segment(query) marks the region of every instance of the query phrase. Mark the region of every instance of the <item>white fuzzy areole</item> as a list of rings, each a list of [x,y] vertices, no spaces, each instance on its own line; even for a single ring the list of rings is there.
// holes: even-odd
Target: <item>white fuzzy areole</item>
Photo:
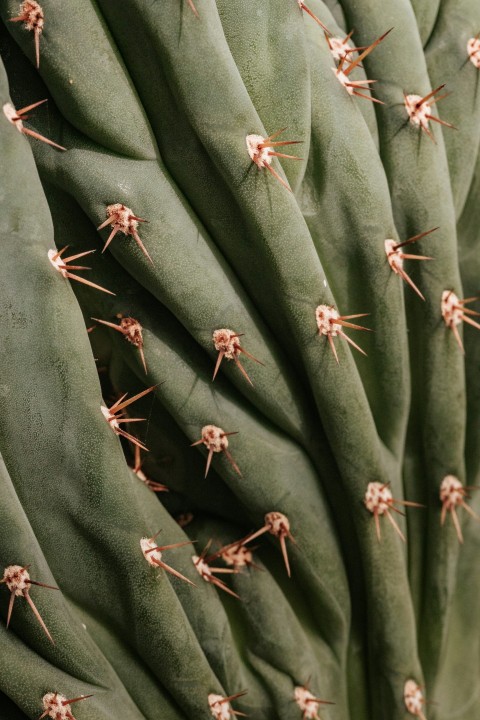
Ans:
[[[382,515],[389,509],[393,502],[393,497],[389,487],[383,483],[377,482],[370,482],[368,485],[364,500],[365,507],[372,513],[376,512],[380,515]]]
[[[302,686],[297,686],[294,690],[294,698],[301,711],[303,712],[303,720],[316,720],[318,717],[318,712],[320,704],[315,698],[315,696],[306,688]]]
[[[246,135],[246,142],[248,153],[251,159],[260,169],[272,163],[273,158],[270,154],[270,148],[268,147],[260,148],[259,146],[267,140],[259,135],[254,134]]]
[[[229,702],[225,700],[223,696],[216,694],[212,693],[208,695],[208,700],[212,716],[217,720],[230,720],[231,716],[231,707]]]
[[[335,60],[339,60],[346,55],[347,51],[353,49],[352,45],[348,41],[346,42],[341,38],[333,37],[329,37],[329,48],[332,55]]]
[[[316,320],[319,334],[326,335],[337,336],[339,330],[341,330],[341,325],[338,323],[333,322],[339,318],[339,313],[333,306],[323,305],[318,305],[315,311]]]
[[[100,407],[102,414],[106,420],[112,428],[113,429],[119,428],[119,424],[114,414],[110,412],[110,410],[106,407],[102,405]]]
[[[426,116],[431,114],[432,108],[428,102],[424,102],[419,106],[416,105],[422,100],[421,96],[414,94],[405,95],[405,107],[409,116],[410,121],[412,125],[426,129],[428,129],[429,124],[429,120]]]
[[[58,250],[50,249],[47,254],[49,261],[56,270],[65,278],[68,271],[65,267],[65,264],[60,255],[58,255]]]
[[[134,234],[132,233],[138,229],[138,221],[134,219],[135,213],[128,207],[120,203],[116,203],[111,205],[107,206],[106,211],[107,217],[111,220],[110,225],[117,226],[125,235]]]
[[[23,132],[23,124],[14,106],[10,103],[5,103],[3,106],[3,111],[8,121],[16,127],[19,132]]]
[[[424,699],[423,694],[418,684],[414,680],[409,680],[405,683],[404,692],[404,701],[407,711],[414,716],[419,716],[423,709]]]
[[[225,431],[223,429],[213,425],[205,425],[202,429],[201,433],[203,442],[206,447],[214,452],[220,452],[228,448],[228,439],[225,435]]]
[[[222,328],[214,331],[212,336],[215,348],[218,352],[223,352],[225,357],[229,360],[234,359],[240,352],[240,341],[235,331],[226,328]]]
[[[245,567],[252,563],[253,559],[252,553],[246,546],[235,546],[225,549],[221,554],[221,558],[225,561],[227,565],[237,567]]]
[[[42,700],[44,711],[47,712],[47,717],[49,717],[53,720],[69,720],[69,717],[72,713],[71,708],[69,704],[63,705],[63,704],[67,699],[64,695],[51,692],[44,695]]]
[[[7,587],[10,592],[14,592],[16,596],[20,596],[24,594],[24,591],[30,589],[30,582],[29,584],[30,577],[28,571],[20,565],[12,565],[5,568],[3,578]]]
[[[355,88],[346,84],[351,82],[346,74],[342,71],[340,71],[335,66],[332,70],[340,83],[342,84],[350,95],[353,95]]]
[[[465,495],[463,485],[459,479],[452,475],[447,475],[443,480],[440,487],[440,499],[449,511],[456,506],[463,504]]]
[[[449,327],[458,325],[462,323],[462,318],[463,310],[459,303],[459,298],[452,290],[446,290],[442,292],[441,305],[441,311],[445,324]]]
[[[265,523],[268,527],[268,531],[275,536],[279,536],[288,534],[290,530],[290,524],[288,518],[283,514],[279,512],[276,511],[265,514]]]
[[[24,0],[20,7],[20,12],[23,16],[25,29],[32,31],[33,30],[37,30],[40,34],[43,30],[44,24],[44,13],[42,7],[34,0]]]
[[[159,567],[155,561],[156,559],[158,562],[162,561],[162,553],[159,549],[154,550],[152,549],[157,547],[156,543],[153,539],[144,537],[140,539],[140,544],[144,557],[149,564],[154,567]]]
[[[136,347],[143,347],[142,327],[139,322],[135,319],[130,317],[122,317],[120,323],[120,327],[124,334],[125,339]]]
[[[199,574],[206,582],[210,582],[213,574],[208,564],[202,559],[196,555],[192,555],[192,561],[196,569]]]
[[[392,270],[397,274],[403,267],[404,261],[401,255],[401,249],[395,249],[396,241],[392,239],[386,239],[384,244],[385,250],[387,257],[388,262]]]
[[[480,69],[480,38],[475,37],[468,39],[467,46],[467,50],[469,58],[473,65],[478,69]]]

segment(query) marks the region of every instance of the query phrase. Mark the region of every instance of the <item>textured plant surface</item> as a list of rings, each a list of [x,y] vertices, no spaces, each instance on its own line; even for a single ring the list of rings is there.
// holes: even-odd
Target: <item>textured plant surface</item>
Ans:
[[[0,71],[1,243],[0,286],[0,718],[69,720],[227,720],[243,713],[257,720],[478,720],[480,713],[479,523],[480,447],[480,304],[480,5],[477,0],[78,0],[0,1],[2,67]]]

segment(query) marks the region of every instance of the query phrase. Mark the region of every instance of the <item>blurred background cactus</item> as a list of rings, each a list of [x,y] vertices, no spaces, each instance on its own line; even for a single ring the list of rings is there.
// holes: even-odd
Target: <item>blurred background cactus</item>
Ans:
[[[1,91],[0,438],[0,718],[67,720],[228,720],[244,714],[257,720],[477,720],[480,715],[479,524],[480,370],[480,162],[480,6],[477,0],[156,0],[1,1]]]

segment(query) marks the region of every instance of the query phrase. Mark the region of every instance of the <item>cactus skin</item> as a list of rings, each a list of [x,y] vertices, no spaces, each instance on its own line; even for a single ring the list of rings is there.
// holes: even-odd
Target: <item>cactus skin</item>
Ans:
[[[471,609],[479,590],[475,562],[480,532],[471,520],[461,523],[466,543],[461,549],[453,528],[440,526],[439,484],[446,474],[455,474],[468,486],[478,483],[478,339],[473,328],[465,329],[465,363],[439,314],[439,297],[448,287],[464,298],[478,294],[479,105],[474,65],[461,66],[466,40],[480,29],[477,3],[463,0],[458,13],[451,2],[309,0],[309,7],[336,36],[355,28],[355,43],[366,46],[394,25],[394,32],[365,59],[354,78],[378,78],[373,94],[386,105],[378,107],[348,95],[332,73],[333,59],[320,30],[294,0],[258,3],[255,16],[243,1],[197,0],[198,17],[181,0],[124,0],[121,11],[111,0],[46,2],[39,80],[30,36],[8,21],[19,4],[5,0],[0,9],[8,33],[1,42],[16,108],[48,95],[48,112],[39,112],[33,127],[69,148],[65,154],[33,142],[36,171],[26,141],[2,119],[0,141],[16,175],[2,178],[10,191],[3,226],[1,370],[8,381],[0,396],[0,449],[7,465],[0,474],[9,500],[3,531],[13,547],[26,542],[45,581],[60,586],[59,596],[46,600],[38,593],[38,606],[60,647],[49,648],[36,621],[17,603],[10,633],[0,628],[10,652],[0,675],[0,690],[28,717],[39,717],[46,673],[59,692],[96,695],[78,707],[78,720],[122,714],[127,718],[212,717],[206,697],[249,692],[232,703],[255,718],[300,718],[293,691],[309,682],[314,695],[337,703],[319,707],[322,719],[406,720],[405,681],[426,685],[428,720],[476,720],[478,713],[478,630]],[[218,548],[259,528],[271,510],[286,514],[296,543],[287,546],[294,580],[287,580],[277,539],[267,533],[254,557],[263,572],[250,567],[226,580],[243,602],[225,596],[200,579],[190,561],[213,537]],[[127,468],[121,445],[98,412],[103,400],[92,356],[103,366],[102,391],[132,396],[155,384],[155,392],[137,401],[134,415],[149,421],[130,428],[150,450],[143,469],[171,489],[157,497]],[[314,324],[318,304],[334,305],[341,314],[369,313],[368,326],[376,331],[360,341],[369,357],[355,357],[345,343],[337,344],[339,365]],[[435,126],[436,145],[407,122],[402,92],[425,94],[446,81],[469,107],[468,119],[452,95],[441,103],[440,116],[462,128],[459,133]],[[393,498],[427,504],[398,522],[408,541],[408,556],[390,527],[383,525],[381,544],[363,500],[369,482],[390,483]],[[265,137],[286,126],[303,160],[273,163],[291,193],[249,161],[244,138],[252,133]],[[422,239],[417,253],[436,258],[411,270],[425,304],[392,273],[383,249],[387,237],[396,242],[439,225],[438,235]],[[44,261],[53,241],[50,209],[57,249],[70,245],[74,254],[98,249],[89,259],[92,280],[116,294],[108,295],[77,284],[71,288]],[[248,364],[252,385],[225,360],[213,385],[213,331],[223,326],[245,334],[245,347],[266,365]],[[198,546],[177,548],[171,565],[199,587],[195,588],[151,568],[139,552],[139,540],[163,528],[162,545],[194,539]],[[111,204],[121,202],[149,223],[138,228],[152,264],[130,236],[118,236],[102,255],[109,228],[96,232]],[[188,448],[208,423],[237,432],[230,443],[241,477],[220,453],[204,479],[204,447]],[[99,325],[87,336],[92,316],[114,323],[118,314],[141,321],[145,362],[119,333]],[[194,519],[182,530],[172,518],[191,511]],[[78,641],[82,621],[90,630],[88,643]],[[9,97],[2,76],[2,104]]]

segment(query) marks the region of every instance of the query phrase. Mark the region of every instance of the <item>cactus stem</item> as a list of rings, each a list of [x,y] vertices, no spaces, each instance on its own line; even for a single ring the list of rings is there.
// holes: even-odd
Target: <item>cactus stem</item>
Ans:
[[[56,692],[54,693],[48,693],[43,696],[42,700],[44,711],[38,720],[48,717],[52,718],[52,720],[63,720],[68,718],[68,720],[75,720],[71,712],[70,705],[87,699],[93,697],[93,694],[79,696],[72,699],[68,699],[62,694]]]
[[[12,565],[5,568],[2,580],[0,582],[6,584],[11,593],[9,602],[6,626],[8,630],[12,614],[15,598],[19,595],[26,600],[35,616],[51,643],[55,644],[39,612],[29,594],[29,586],[33,584],[42,587],[55,590],[59,590],[57,587],[51,586],[35,581],[31,580],[28,571],[29,565],[23,567],[16,565]]]
[[[240,596],[232,590],[222,581],[214,576],[214,573],[220,573],[235,574],[239,571],[235,569],[219,568],[212,568],[204,559],[207,551],[212,541],[210,541],[200,556],[194,555],[192,557],[192,561],[197,571],[204,581],[212,584],[234,597],[241,600]]]
[[[480,329],[480,324],[468,317],[468,315],[472,315],[479,316],[480,314],[463,306],[478,299],[477,297],[473,297],[460,300],[452,290],[446,290],[442,293],[441,304],[441,310],[442,316],[447,327],[453,331],[456,340],[463,354],[465,354],[464,347],[458,331],[457,326],[463,321],[471,325],[477,329]]]
[[[367,510],[373,514],[376,528],[377,540],[381,542],[381,537],[380,516],[385,515],[403,542],[407,541],[390,511],[393,511],[401,515],[405,515],[393,505],[396,503],[406,507],[424,508],[425,506],[415,502],[398,500],[393,498],[389,485],[391,483],[370,482],[367,487],[367,490],[364,497],[364,504]]]
[[[147,375],[147,368],[143,348],[143,342],[142,327],[136,319],[129,317],[124,317],[120,314],[116,316],[120,319],[120,324],[117,324],[96,318],[90,318],[123,334],[124,338],[138,349],[139,353],[145,373]]]
[[[459,479],[452,475],[447,475],[443,480],[440,487],[440,499],[442,503],[441,520],[442,527],[445,522],[447,512],[450,512],[459,542],[463,545],[463,537],[456,509],[458,507],[463,507],[475,520],[480,521],[479,517],[465,501],[465,499],[469,499],[468,491],[477,488],[469,487],[464,487]]]
[[[228,437],[239,433],[237,431],[226,433],[223,429],[213,425],[207,425],[202,428],[202,435],[201,439],[191,444],[191,448],[203,443],[209,451],[206,465],[205,478],[207,477],[213,456],[213,453],[224,452],[228,460],[238,475],[242,475],[241,471],[228,450]]]
[[[158,567],[164,570],[168,573],[182,580],[195,587],[197,586],[189,579],[166,563],[162,559],[162,554],[164,551],[181,547],[192,544],[196,541],[187,541],[164,545],[165,546],[156,546],[155,539],[161,531],[160,531],[150,538],[141,538],[140,544],[144,557],[150,565]]]
[[[139,235],[137,229],[139,222],[147,222],[149,221],[136,216],[131,209],[120,203],[116,203],[107,206],[106,211],[107,215],[107,219],[97,227],[98,232],[110,224],[113,228],[103,248],[102,252],[103,254],[119,231],[126,235],[131,235],[143,253],[153,266],[154,264]]]
[[[302,0],[297,0],[300,9],[306,13],[323,29],[326,34],[331,35],[332,33],[328,29],[313,12]]]
[[[244,334],[235,332],[226,328],[222,328],[214,331],[213,336],[213,341],[215,348],[219,353],[215,367],[212,381],[214,381],[224,357],[228,360],[233,360],[250,385],[254,385],[238,358],[238,354],[243,353],[246,357],[263,366],[264,364],[259,360],[242,348],[239,339]]]
[[[72,270],[89,270],[90,268],[83,266],[74,266],[67,264],[71,261],[90,254],[96,251],[94,250],[87,251],[67,258],[62,258],[62,255],[69,246],[66,246],[59,251],[53,250],[48,250],[48,258],[53,266],[61,275],[64,279],[71,279],[84,284],[111,295],[115,295],[116,294],[88,280],[70,272]]]
[[[46,99],[32,104],[17,111],[11,103],[7,103],[3,105],[3,111],[9,122],[15,126],[20,133],[30,136],[62,151],[66,151],[66,148],[56,143],[41,135],[35,131],[25,127],[22,122],[29,118],[24,114],[28,111],[48,101]]]
[[[33,31],[34,35],[36,66],[38,70],[40,63],[40,37],[43,31],[44,23],[44,13],[42,7],[34,0],[24,0],[20,6],[20,15],[14,18],[10,18],[10,22],[24,22],[24,28],[29,31]]]
[[[303,141],[285,141],[271,142],[274,138],[283,133],[286,127],[277,131],[273,134],[265,138],[259,135],[251,134],[246,136],[247,151],[252,161],[256,164],[259,169],[266,169],[288,190],[292,192],[289,186],[271,166],[272,160],[274,156],[292,159],[302,159],[290,155],[286,155],[269,150],[269,148],[294,144],[299,144]]]
[[[351,345],[361,353],[366,356],[365,352],[341,330],[341,326],[364,331],[372,332],[372,330],[346,321],[352,319],[366,316],[370,313],[355,314],[355,315],[340,316],[338,312],[333,306],[323,305],[319,305],[316,309],[315,314],[319,335],[323,335],[327,336],[328,340],[337,364],[339,363],[338,357],[333,338],[338,335],[344,339]]]
[[[282,553],[287,572],[288,577],[291,577],[291,573],[286,543],[287,538],[295,544],[297,543],[290,531],[290,524],[288,518],[282,513],[275,511],[265,514],[265,525],[258,530],[246,536],[240,543],[245,544],[252,541],[267,532],[279,538]]]
[[[409,680],[405,683],[404,692],[404,703],[407,710],[410,714],[422,720],[427,720],[422,710],[425,701],[421,687],[413,680]]]

